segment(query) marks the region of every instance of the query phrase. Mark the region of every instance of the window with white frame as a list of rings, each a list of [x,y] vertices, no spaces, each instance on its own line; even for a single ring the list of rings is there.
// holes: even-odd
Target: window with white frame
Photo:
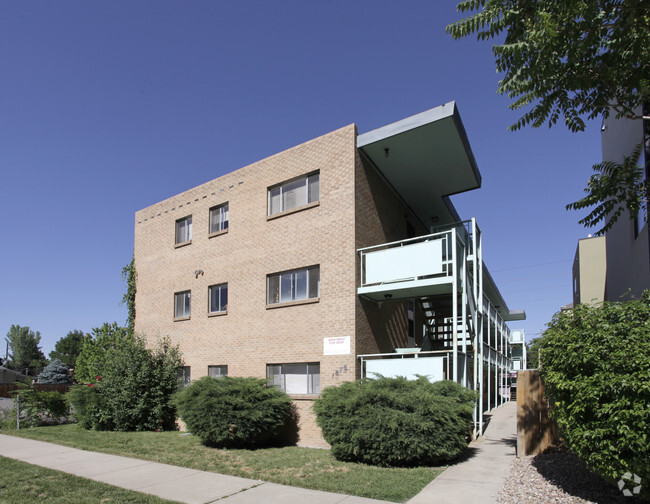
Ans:
[[[180,244],[190,242],[192,238],[192,217],[191,215],[178,220],[177,219],[175,226],[175,243]]]
[[[229,375],[228,374],[228,366],[226,365],[209,365],[208,368],[208,376],[210,377],[217,378],[221,377]]]
[[[211,208],[209,212],[209,233],[211,234],[220,232],[228,229],[229,217],[229,207],[228,202],[219,205]]]
[[[267,304],[273,304],[304,300],[314,298],[320,297],[320,268],[317,264],[316,266],[307,267],[273,274],[267,276]]]
[[[209,313],[218,313],[227,311],[228,305],[228,283],[223,284],[215,285],[209,287]]]
[[[190,317],[191,309],[191,290],[184,291],[175,293],[174,298],[174,318],[185,318]]]
[[[271,378],[271,383],[287,393],[299,395],[316,394],[320,394],[320,363],[305,363],[273,364],[267,365],[267,378]]]
[[[190,385],[191,383],[191,372],[190,374],[191,369],[190,366],[183,366],[178,369],[178,379],[181,385],[181,386],[186,387]]]
[[[320,191],[319,172],[294,179],[272,187],[268,188],[268,214],[269,216],[286,211],[311,203],[319,201],[320,195]]]

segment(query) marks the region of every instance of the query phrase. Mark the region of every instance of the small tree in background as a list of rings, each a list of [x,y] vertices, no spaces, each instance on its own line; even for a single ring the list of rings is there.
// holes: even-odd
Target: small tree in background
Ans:
[[[69,368],[56,358],[49,364],[44,369],[38,376],[39,383],[46,384],[64,384],[71,383]]]
[[[179,350],[167,340],[163,340],[153,349],[148,349],[143,338],[119,331],[110,337],[100,338],[94,342],[100,348],[92,349],[93,342],[86,342],[79,361],[88,350],[88,364],[85,373],[92,371],[95,375],[84,385],[75,385],[67,395],[75,410],[75,416],[80,426],[91,429],[102,430],[132,431],[153,430],[171,430],[175,428],[175,409],[171,400],[173,394],[179,389],[178,370],[183,363]],[[109,339],[113,342],[105,348],[104,346]],[[114,327],[106,324],[110,328]]]
[[[98,375],[102,375],[103,366],[108,352],[112,349],[120,347],[123,343],[128,344],[133,342],[134,336],[127,328],[119,326],[116,322],[111,323],[104,323],[100,328],[93,328],[90,335],[85,335],[81,351],[76,361],[75,376],[76,381],[80,383],[93,383]]]
[[[57,359],[69,368],[75,368],[77,359],[82,349],[85,335],[81,330],[71,330],[55,344],[55,348],[49,355],[50,359],[54,360]]]
[[[10,356],[7,367],[15,370],[21,373],[33,376],[37,375],[46,365],[47,361],[39,345],[41,338],[40,333],[32,331],[28,326],[22,327],[18,325],[12,325],[6,336],[9,342]]]
[[[556,420],[566,445],[595,472],[614,484],[626,473],[636,474],[645,482],[650,482],[650,385],[650,294],[646,291],[641,300],[613,303],[606,302],[599,306],[579,304],[573,310],[556,313],[544,334],[541,350],[541,374],[552,405],[551,414]],[[650,498],[650,485],[644,484],[642,490],[646,498]]]

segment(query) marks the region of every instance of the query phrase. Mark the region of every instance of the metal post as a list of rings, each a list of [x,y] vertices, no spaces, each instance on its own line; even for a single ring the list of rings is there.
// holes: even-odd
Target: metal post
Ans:
[[[452,228],[450,237],[452,245],[451,247],[452,255],[452,334],[453,356],[453,367],[454,381],[459,382],[458,375],[458,349],[457,340],[458,336],[457,331],[458,305],[457,307],[458,300],[457,255],[457,248],[456,229]]]
[[[488,353],[488,360],[487,367],[488,371],[487,382],[487,397],[488,401],[487,408],[488,412],[491,408],[491,379],[492,361],[491,338],[491,329],[492,313],[492,309],[491,305],[488,305],[487,335]]]
[[[19,394],[16,394],[16,420],[17,430],[20,430],[20,407]]]
[[[463,386],[468,387],[467,366],[468,365],[467,352],[468,325],[467,320],[468,291],[467,264],[467,248],[470,244],[466,244],[462,259],[462,282],[461,280],[462,291],[461,312],[463,340],[462,344],[463,358],[462,381]]]

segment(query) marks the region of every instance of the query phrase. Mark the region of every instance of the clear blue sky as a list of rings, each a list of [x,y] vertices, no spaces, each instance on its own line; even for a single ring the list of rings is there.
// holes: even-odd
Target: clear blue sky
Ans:
[[[497,78],[489,44],[470,39],[457,42],[444,33],[445,26],[458,18],[454,2],[361,0],[296,1],[59,1],[1,2],[0,16],[0,207],[4,220],[0,252],[0,331],[3,337],[12,324],[27,325],[41,333],[43,351],[48,354],[58,339],[74,328],[87,332],[106,321],[126,322],[126,308],[119,303],[125,290],[120,271],[132,258],[135,211],[302,142],[354,122],[362,133],[455,99],[483,178],[483,188],[452,198],[462,218],[476,217],[484,233],[484,258],[510,308],[527,310],[528,321],[510,324],[513,329],[525,328],[528,338],[538,335],[561,305],[571,302],[571,267],[577,241],[589,233],[577,224],[580,214],[564,211],[565,204],[580,197],[593,164],[600,161],[600,123],[592,122],[585,133],[571,134],[561,126],[513,133],[505,130],[519,115],[508,110],[509,99],[496,94]]]

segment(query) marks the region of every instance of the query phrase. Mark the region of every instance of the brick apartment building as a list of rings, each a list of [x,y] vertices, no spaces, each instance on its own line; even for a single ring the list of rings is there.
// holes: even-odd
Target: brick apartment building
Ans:
[[[422,373],[441,379],[453,379],[482,391],[477,411],[477,433],[482,427],[482,412],[505,400],[504,387],[509,365],[507,320],[522,319],[523,312],[510,312],[482,262],[480,232],[474,219],[463,224],[447,196],[480,187],[480,176],[454,101],[360,136],[352,124],[205,183],[135,213],[135,262],[137,273],[135,329],[151,340],[167,335],[180,346],[186,364],[185,380],[224,375],[268,377],[294,398],[301,418],[300,445],[325,446],[310,409],[322,389],[375,371],[387,375]],[[413,366],[419,362],[430,363],[430,369]]]

